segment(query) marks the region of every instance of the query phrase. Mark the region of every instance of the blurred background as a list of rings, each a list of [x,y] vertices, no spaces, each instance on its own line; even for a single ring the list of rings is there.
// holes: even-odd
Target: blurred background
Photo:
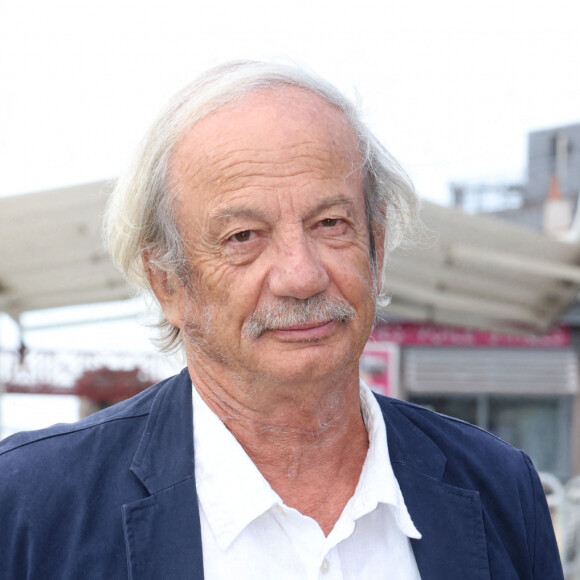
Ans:
[[[580,6],[575,0],[405,1],[311,1],[105,0],[95,3],[66,0],[0,0],[0,419],[0,436],[76,419],[129,396],[181,368],[183,361],[160,356],[150,342],[152,318],[143,299],[135,296],[105,258],[100,239],[100,222],[107,196],[147,128],[168,98],[204,69],[232,58],[285,59],[313,69],[360,103],[369,125],[410,174],[424,203],[421,217],[426,229],[418,243],[400,248],[387,262],[383,283],[393,297],[360,362],[363,374],[376,390],[476,423],[529,453],[540,471],[549,496],[568,578],[580,577],[580,400],[578,354],[580,347],[580,72]]]

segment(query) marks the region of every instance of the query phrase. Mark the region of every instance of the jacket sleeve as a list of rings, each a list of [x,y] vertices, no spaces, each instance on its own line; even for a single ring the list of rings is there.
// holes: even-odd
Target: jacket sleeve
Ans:
[[[546,498],[538,475],[530,458],[522,451],[530,474],[533,496],[533,518],[534,524],[528,532],[529,549],[532,560],[533,580],[560,580],[564,579],[558,547]]]

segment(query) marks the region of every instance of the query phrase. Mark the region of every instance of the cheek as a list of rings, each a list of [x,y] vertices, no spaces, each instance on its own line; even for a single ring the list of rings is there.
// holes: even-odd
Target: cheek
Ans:
[[[201,294],[204,298],[205,308],[211,307],[214,311],[214,319],[217,325],[226,332],[231,331],[237,332],[254,311],[262,298],[263,283],[264,277],[260,268],[250,266],[246,267],[222,266],[203,273],[199,286]]]
[[[376,294],[375,290],[375,286],[371,278],[366,276],[362,276],[355,281],[354,281],[352,276],[349,281],[351,282],[344,292],[348,295],[346,297],[353,306],[358,312],[360,317],[364,319],[370,316],[374,317],[375,303],[375,298]]]
[[[337,280],[342,288],[350,293],[356,294],[366,295],[373,292],[374,282],[374,278],[370,262],[368,248],[364,247],[351,248],[351,251],[343,253],[337,256],[333,256],[329,266],[332,268],[333,279]]]
[[[196,265],[192,270],[192,278],[191,282],[193,286],[203,298],[206,303],[216,303],[223,304],[228,300],[227,295],[235,286],[235,281],[233,275],[232,268],[208,254],[196,253],[189,261]]]

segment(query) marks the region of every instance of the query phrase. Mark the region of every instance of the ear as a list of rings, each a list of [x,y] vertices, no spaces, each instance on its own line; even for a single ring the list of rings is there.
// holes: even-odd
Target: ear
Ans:
[[[380,226],[375,226],[373,229],[373,235],[375,247],[375,261],[377,277],[376,281],[377,285],[377,293],[380,292],[382,284],[382,272],[384,264],[385,254],[385,242],[386,230],[385,226],[381,224]]]
[[[148,252],[142,252],[142,261],[150,286],[162,309],[169,323],[175,327],[181,329],[183,325],[183,317],[185,301],[185,285],[174,272],[163,269],[152,260]]]

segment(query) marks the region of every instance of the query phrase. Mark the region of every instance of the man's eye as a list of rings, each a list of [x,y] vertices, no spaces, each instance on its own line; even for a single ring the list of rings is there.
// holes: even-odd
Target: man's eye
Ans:
[[[253,232],[254,234],[253,230],[246,230],[237,233],[232,236],[231,239],[238,242],[245,242],[251,239]]]
[[[336,218],[328,218],[321,221],[321,225],[325,227],[333,227],[337,225],[340,219]]]

